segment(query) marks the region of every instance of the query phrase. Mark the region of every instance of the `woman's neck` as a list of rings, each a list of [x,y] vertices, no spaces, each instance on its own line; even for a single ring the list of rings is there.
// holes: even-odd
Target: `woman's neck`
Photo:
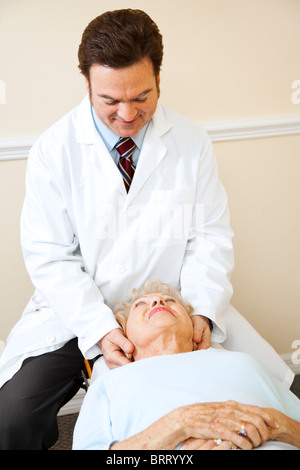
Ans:
[[[167,337],[160,335],[153,341],[148,346],[135,348],[133,355],[135,361],[143,359],[150,357],[163,355],[183,353],[186,352],[191,352],[194,348],[192,339],[187,341],[182,339],[178,340],[178,338],[174,337]]]

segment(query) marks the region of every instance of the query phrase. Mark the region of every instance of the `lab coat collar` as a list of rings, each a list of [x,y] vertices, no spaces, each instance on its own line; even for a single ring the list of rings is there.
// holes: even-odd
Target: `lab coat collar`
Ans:
[[[152,119],[149,124],[145,137],[133,180],[132,181],[130,189],[128,193],[127,203],[130,204],[131,202],[141,189],[167,153],[167,147],[163,138],[164,134],[172,127],[169,122],[165,120],[163,110],[163,108],[159,105]]]
[[[93,119],[91,111],[91,106],[90,102],[89,95],[86,96],[79,105],[78,108],[77,118],[75,126],[76,132],[76,139],[77,143],[82,144],[92,144],[96,142],[97,133]]]
[[[167,147],[164,142],[163,137],[172,127],[171,123],[165,118],[163,106],[159,103],[155,112],[149,124],[140,155],[139,160],[129,192],[127,193],[120,173],[106,148],[95,127],[91,111],[89,96],[87,95],[79,106],[78,110],[76,126],[76,137],[77,143],[84,144],[94,144],[96,148],[100,144],[105,151],[102,156],[107,160],[107,167],[110,173],[109,178],[113,184],[117,185],[122,195],[127,195],[126,202],[124,209],[128,206],[141,189],[160,162],[165,156],[167,152]]]
[[[79,105],[78,110],[76,126],[76,139],[77,143],[88,144],[94,144],[97,140],[97,133],[93,119],[91,111],[91,106],[90,102],[89,95],[86,96]],[[154,125],[155,130],[158,136],[161,136],[167,132],[172,126],[166,119],[164,115],[162,105],[158,102],[157,108],[151,121],[150,124]]]

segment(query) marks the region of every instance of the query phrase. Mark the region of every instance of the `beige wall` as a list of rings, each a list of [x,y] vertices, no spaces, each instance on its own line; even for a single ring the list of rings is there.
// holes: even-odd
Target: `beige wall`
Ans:
[[[162,98],[164,103],[198,121],[220,121],[295,114],[300,112],[291,101],[291,82],[299,78],[300,20],[300,0],[100,0],[0,0],[0,80],[6,81],[7,93],[7,105],[0,110],[0,138],[35,137],[78,102],[85,93],[82,79],[77,70],[77,50],[83,30],[89,21],[102,12],[109,9],[132,7],[145,9],[158,24],[164,36],[165,56],[162,77]]]
[[[77,50],[83,29],[91,19],[108,9],[133,7],[146,10],[158,24],[164,36],[165,57],[162,75],[161,98],[164,103],[183,114],[201,123],[245,120],[300,115],[300,105],[292,102],[292,83],[300,77],[299,63],[300,51],[300,0],[141,0],[136,1],[104,0],[0,0],[0,79],[6,84],[6,105],[0,104],[0,139],[17,139],[37,136],[46,128],[81,100],[85,93],[83,80],[77,69]],[[298,242],[300,227],[299,207],[300,189],[298,182],[300,171],[300,135],[218,143],[215,145],[221,176],[229,196],[235,239],[236,266],[233,277],[234,291],[233,303],[280,353],[291,353],[292,342],[300,337],[300,298],[299,279],[300,253]],[[1,259],[0,274],[1,287],[0,306],[0,339],[4,340],[21,313],[33,289],[25,270],[19,243],[19,217],[24,194],[24,183],[26,160],[0,162]]]
[[[299,178],[300,172],[300,135],[294,136],[215,144],[221,177],[228,193],[232,217],[232,226],[235,233],[234,243],[236,263],[232,278],[234,289],[233,304],[280,353],[289,353],[293,340],[300,339],[300,252],[299,244],[300,220],[299,212],[300,192]]]

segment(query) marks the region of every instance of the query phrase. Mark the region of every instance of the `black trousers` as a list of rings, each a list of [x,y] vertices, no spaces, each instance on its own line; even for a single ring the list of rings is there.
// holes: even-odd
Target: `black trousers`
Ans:
[[[54,445],[58,438],[57,415],[59,409],[71,399],[77,392],[82,384],[81,371],[84,367],[84,359],[78,347],[77,339],[73,339],[64,346],[56,351],[26,359],[21,368],[0,390],[0,450],[45,450]]]

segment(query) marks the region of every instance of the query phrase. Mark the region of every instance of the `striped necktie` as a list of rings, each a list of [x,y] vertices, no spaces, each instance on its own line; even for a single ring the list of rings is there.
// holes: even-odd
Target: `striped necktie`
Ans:
[[[120,155],[118,167],[123,177],[124,183],[128,193],[130,186],[135,170],[135,166],[132,160],[133,151],[136,145],[131,138],[120,138],[116,145],[116,149],[117,149]]]

